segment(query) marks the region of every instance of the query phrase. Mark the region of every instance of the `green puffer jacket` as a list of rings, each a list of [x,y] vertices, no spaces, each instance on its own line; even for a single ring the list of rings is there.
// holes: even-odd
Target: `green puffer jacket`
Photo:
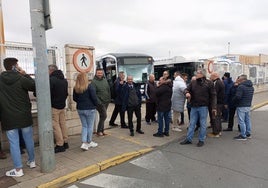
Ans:
[[[96,87],[95,88],[98,101],[98,104],[105,104],[110,103],[111,99],[110,89],[109,85],[107,81],[104,77],[100,79],[99,78],[95,76],[93,80],[92,81],[92,86]]]
[[[24,128],[32,125],[33,123],[32,119],[31,106],[30,97],[29,99],[28,91],[35,91],[35,81],[28,75],[23,76],[17,72],[9,71],[4,71],[0,76],[0,115],[2,130],[10,130],[20,128]]]

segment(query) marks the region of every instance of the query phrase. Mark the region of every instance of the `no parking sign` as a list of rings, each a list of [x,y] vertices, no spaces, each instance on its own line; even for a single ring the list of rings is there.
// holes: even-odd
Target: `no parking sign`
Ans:
[[[73,56],[73,61],[74,67],[75,67],[77,71],[82,72],[90,72],[93,67],[93,58],[92,54],[90,54],[88,50],[82,49],[80,49],[76,51]]]

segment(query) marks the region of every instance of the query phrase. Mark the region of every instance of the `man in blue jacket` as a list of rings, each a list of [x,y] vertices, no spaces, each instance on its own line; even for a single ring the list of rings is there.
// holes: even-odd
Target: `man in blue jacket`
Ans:
[[[251,138],[251,126],[250,109],[252,102],[254,91],[253,85],[251,81],[247,79],[247,75],[240,75],[238,81],[238,85],[239,83],[234,99],[233,98],[235,104],[236,102],[238,120],[240,128],[240,135],[239,135],[233,138],[236,140],[247,140],[247,138]]]

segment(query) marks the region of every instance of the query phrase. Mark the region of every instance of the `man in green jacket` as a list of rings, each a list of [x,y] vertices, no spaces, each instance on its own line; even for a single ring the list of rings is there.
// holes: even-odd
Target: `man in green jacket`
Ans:
[[[32,118],[30,98],[29,99],[28,91],[35,91],[35,81],[23,70],[18,66],[18,60],[15,58],[6,58],[3,63],[6,71],[2,72],[0,76],[0,113],[2,130],[6,131],[6,133],[10,146],[10,151],[13,162],[15,168],[11,170],[6,172],[6,176],[20,177],[24,175],[22,169],[23,165],[21,159],[21,155],[19,141],[19,134],[18,132],[20,128],[25,142],[28,155],[28,160],[26,164],[31,168],[36,167],[35,161],[34,150],[33,131],[32,127],[33,123]]]
[[[92,82],[92,84],[95,88],[98,102],[97,111],[99,112],[99,116],[100,116],[97,130],[97,134],[98,136],[102,136],[106,135],[104,132],[104,121],[106,120],[107,116],[107,109],[109,104],[111,100],[110,88],[108,83],[103,74],[103,69],[97,68],[95,76]]]

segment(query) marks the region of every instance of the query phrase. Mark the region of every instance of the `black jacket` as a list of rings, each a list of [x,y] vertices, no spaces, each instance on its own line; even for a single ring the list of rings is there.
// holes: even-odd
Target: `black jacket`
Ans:
[[[204,78],[199,78],[195,80],[192,81],[188,86],[185,91],[185,95],[186,93],[190,93],[191,95],[190,103],[191,107],[211,106],[212,109],[216,109],[216,93],[215,89],[213,85],[213,82],[203,77]]]
[[[252,102],[254,91],[253,85],[251,81],[250,80],[246,80],[238,85],[235,96],[233,100],[237,107],[250,107]]]
[[[217,79],[213,81],[217,96],[217,104],[224,104],[225,91],[225,87],[223,81],[218,78],[219,79]]]
[[[77,104],[77,109],[80,110],[85,110],[96,109],[97,104],[98,104],[95,88],[89,84],[88,89],[82,93],[76,93],[74,89],[73,92],[73,99]]]
[[[35,91],[35,81],[31,77],[27,75],[23,76],[17,72],[9,71],[4,71],[0,76],[0,114],[2,130],[9,130],[28,127],[33,124],[32,118],[31,107],[30,97],[29,99],[28,91]]]
[[[171,110],[171,106],[172,88],[172,83],[170,82],[166,82],[168,83],[163,83],[163,84],[156,88],[155,93],[156,91],[156,110],[160,112],[166,112]]]
[[[68,95],[68,83],[63,74],[61,70],[56,70],[50,74],[50,83],[51,99],[51,103],[52,107],[57,109],[61,109],[65,108],[66,104],[66,100]]]

